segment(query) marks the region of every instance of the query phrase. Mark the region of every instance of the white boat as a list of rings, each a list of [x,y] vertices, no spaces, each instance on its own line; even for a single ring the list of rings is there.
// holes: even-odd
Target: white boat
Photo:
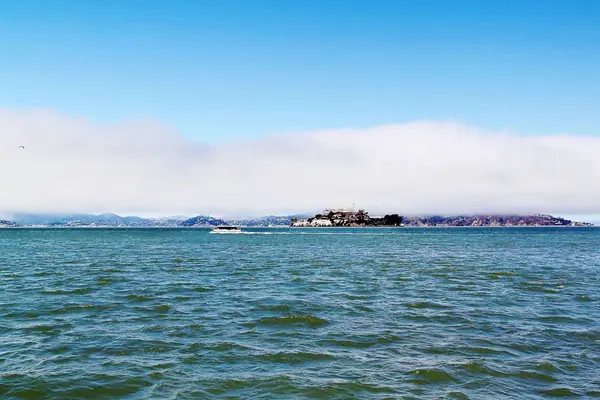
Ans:
[[[217,226],[210,231],[210,233],[241,233],[241,229],[239,227],[233,226]]]

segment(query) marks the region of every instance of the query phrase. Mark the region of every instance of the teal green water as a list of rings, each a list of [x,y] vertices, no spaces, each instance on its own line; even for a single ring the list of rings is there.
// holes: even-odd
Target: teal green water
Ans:
[[[65,398],[284,399],[309,398],[348,399],[480,399],[503,398],[526,399],[566,396],[585,398],[600,397],[600,228],[401,229],[263,230],[244,235],[215,235],[203,230],[150,229],[146,230],[0,230],[0,398],[51,399]]]

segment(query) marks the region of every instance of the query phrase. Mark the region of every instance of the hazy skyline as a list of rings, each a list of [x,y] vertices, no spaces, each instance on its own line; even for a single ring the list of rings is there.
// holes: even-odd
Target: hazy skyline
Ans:
[[[328,207],[361,206],[369,209],[402,213],[547,212],[569,216],[590,215],[598,222],[600,117],[596,110],[600,99],[600,3],[595,1],[355,1],[176,1],[110,1],[96,2],[11,1],[0,4],[0,156],[0,212],[23,211],[113,212],[152,215],[186,214],[249,215],[313,211]]]

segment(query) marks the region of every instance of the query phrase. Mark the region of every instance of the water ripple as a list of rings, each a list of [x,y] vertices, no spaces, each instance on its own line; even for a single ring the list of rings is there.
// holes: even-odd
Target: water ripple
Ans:
[[[596,372],[600,363],[600,304],[597,293],[600,286],[600,228],[488,229],[384,229],[258,230],[247,235],[209,235],[206,230],[185,229],[81,230],[0,230],[0,337],[0,398],[30,399],[95,398],[241,398],[418,399],[427,398],[476,399],[491,398],[528,399],[557,397],[600,398],[600,381]]]

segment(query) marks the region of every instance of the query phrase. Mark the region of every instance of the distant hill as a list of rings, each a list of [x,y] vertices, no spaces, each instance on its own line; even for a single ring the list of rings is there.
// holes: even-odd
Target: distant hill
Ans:
[[[416,217],[404,217],[404,226],[431,226],[446,227],[491,226],[489,227],[498,226],[592,226],[592,224],[581,222],[577,222],[562,218],[549,215],[537,214],[539,215],[486,215],[464,216],[438,216]]]
[[[229,225],[226,221],[221,219],[217,219],[210,216],[204,216],[200,215],[195,217],[188,219],[179,223],[179,226],[186,227],[212,227],[216,226]]]

